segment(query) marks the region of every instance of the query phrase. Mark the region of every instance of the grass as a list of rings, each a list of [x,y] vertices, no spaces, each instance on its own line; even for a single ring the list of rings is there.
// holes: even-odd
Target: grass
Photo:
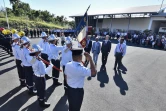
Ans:
[[[9,20],[9,24],[10,28],[15,28],[19,29],[17,28],[21,29],[26,27],[31,28],[39,28],[37,27],[42,28],[58,28],[59,29],[66,28],[62,26],[57,24],[58,25],[51,23],[42,22],[36,21],[31,21],[24,17],[20,18],[21,17],[11,17],[13,18],[8,18]],[[6,20],[6,18],[0,18],[0,27],[7,27]]]

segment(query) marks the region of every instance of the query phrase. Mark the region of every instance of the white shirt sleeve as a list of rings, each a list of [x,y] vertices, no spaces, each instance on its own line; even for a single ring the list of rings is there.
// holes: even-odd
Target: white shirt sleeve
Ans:
[[[79,69],[80,71],[79,70],[80,75],[85,76],[91,76],[91,70],[88,68],[84,67],[80,67]]]
[[[124,45],[123,54],[122,56],[125,56],[126,52],[126,47],[127,49],[126,45]]]
[[[60,51],[64,51],[62,50],[66,47],[64,46],[57,46],[58,52]]]
[[[42,39],[38,44],[41,48],[43,48],[42,45],[42,41],[43,43]]]

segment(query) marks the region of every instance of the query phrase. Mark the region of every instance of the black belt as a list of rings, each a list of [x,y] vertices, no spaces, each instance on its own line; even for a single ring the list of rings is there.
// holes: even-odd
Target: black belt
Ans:
[[[73,88],[68,85],[68,88],[76,90],[82,90],[84,88]]]

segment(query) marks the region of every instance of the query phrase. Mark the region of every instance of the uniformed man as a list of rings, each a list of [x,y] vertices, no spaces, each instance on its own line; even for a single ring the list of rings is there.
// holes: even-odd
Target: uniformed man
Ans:
[[[118,63],[118,71],[120,69],[122,64],[121,61],[124,56],[125,56],[126,52],[126,44],[124,42],[124,38],[121,38],[120,43],[118,43],[115,49],[114,53],[115,59],[114,69],[115,71]]]
[[[46,60],[47,62],[51,62],[48,60],[48,56],[50,52],[50,46],[47,39],[48,39],[47,36],[48,35],[44,32],[42,32],[41,35],[42,40],[39,42],[39,46],[44,50],[41,51],[41,55],[42,59]],[[45,76],[47,76],[44,78],[48,79],[52,78],[50,77],[46,74]],[[48,67],[47,63],[46,65],[45,63],[46,67]]]
[[[31,95],[35,95],[37,92],[38,91],[34,90],[34,85],[33,76],[34,72],[33,71],[31,62],[33,58],[29,55],[31,51],[29,50],[30,44],[30,40],[26,37],[25,36],[21,38],[21,43],[22,41],[21,45],[23,46],[22,52],[22,56],[21,54],[22,60],[23,68],[25,75],[27,87],[29,91],[30,96]]]
[[[49,36],[48,40],[50,44],[50,49],[49,60],[51,60],[52,64],[58,68],[60,69],[60,58],[59,53],[65,48],[62,46],[57,46],[56,44],[57,42],[57,38],[53,35],[55,34],[53,34]],[[62,83],[58,82],[59,76],[59,70],[53,69],[52,73],[53,83],[53,84],[57,86],[62,85]]]
[[[52,64],[50,65],[46,68],[45,64],[41,61],[40,56],[40,54],[42,50],[40,46],[35,44],[33,44],[32,47],[32,53],[31,51],[30,55],[33,56],[33,61],[31,62],[32,64],[33,69],[35,77],[35,84],[37,91],[37,93],[39,104],[41,107],[46,107],[46,108],[50,106],[50,103],[48,103],[45,101],[46,87],[45,74],[48,72],[46,71],[50,69],[54,66]]]
[[[38,27],[37,31],[37,35],[39,39],[40,33],[40,29]]]
[[[39,46],[43,49],[41,53],[41,57],[48,62],[49,62],[48,57],[48,55],[50,51],[50,47],[47,39],[48,39],[48,37],[46,33],[44,32],[42,32],[41,35],[42,40],[39,42]]]
[[[84,83],[84,80],[86,76],[95,76],[97,72],[96,71],[95,66],[91,57],[89,53],[85,52],[84,54],[88,61],[89,59],[90,63],[90,69],[85,67],[81,64],[82,58],[83,49],[78,49],[72,48],[72,53],[73,61],[66,64],[65,68],[65,72],[66,78],[65,76],[68,86],[68,97],[69,107],[69,111],[80,111],[84,95],[84,91],[83,87]]]
[[[13,42],[14,41],[12,46],[14,58],[16,63],[18,74],[19,79],[20,81],[20,85],[21,87],[25,87],[26,86],[25,79],[25,75],[23,71],[23,67],[21,65],[22,61],[21,60],[21,50],[19,45],[19,41],[20,37],[18,34],[13,34],[12,37]]]
[[[37,34],[37,33],[36,29],[33,30],[34,34],[35,39]]]
[[[65,36],[63,32],[61,35],[61,45],[63,46],[65,43]]]
[[[72,61],[72,50],[71,52],[72,46],[72,42],[69,40],[66,41],[66,46],[64,48],[62,52],[62,57],[61,64],[63,68],[64,78],[64,85],[65,95],[67,95],[67,82],[66,84],[64,69],[65,71],[65,66],[67,63]]]
[[[33,38],[33,32],[31,28],[30,31],[31,38]]]

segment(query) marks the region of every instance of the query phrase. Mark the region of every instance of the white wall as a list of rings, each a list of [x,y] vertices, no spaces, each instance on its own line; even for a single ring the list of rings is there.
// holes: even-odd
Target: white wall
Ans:
[[[146,29],[148,29],[149,21],[150,23],[150,18],[131,18],[130,23],[129,31],[130,30],[142,30],[142,31]],[[128,25],[129,19],[125,18],[116,18],[112,20],[112,32],[114,28],[115,29],[122,29],[126,30],[128,29]],[[101,27],[101,24],[100,26],[98,25],[99,28],[110,28],[111,24],[110,26],[111,22],[111,19],[104,19]]]

